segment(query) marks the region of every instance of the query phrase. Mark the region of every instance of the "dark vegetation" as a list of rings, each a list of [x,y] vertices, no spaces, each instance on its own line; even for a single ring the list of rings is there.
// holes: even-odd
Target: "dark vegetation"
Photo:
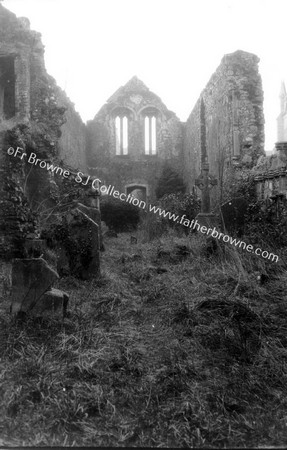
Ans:
[[[287,236],[286,232],[287,220],[287,199],[280,195],[264,200],[258,200],[256,193],[256,185],[253,176],[246,174],[235,185],[232,197],[238,197],[245,200],[246,204],[242,202],[241,211],[239,207],[239,212],[244,216],[240,223],[240,227],[234,226],[230,228],[236,233],[240,230],[240,235],[244,234],[250,243],[262,248],[267,245],[273,249],[286,247],[287,243]]]
[[[196,215],[200,212],[200,199],[193,194],[184,193],[177,193],[165,194],[158,202],[159,206],[166,211],[168,211],[180,217],[184,215],[189,220],[195,219]],[[167,228],[174,228],[178,230],[185,231],[186,233],[190,230],[188,228],[184,228],[184,226],[170,219],[161,217],[161,221],[166,224]]]
[[[157,199],[161,198],[165,195],[183,193],[186,191],[186,187],[182,178],[175,170],[168,165],[165,165],[163,168],[162,173],[158,181],[158,184],[156,190],[156,195]]]
[[[140,211],[139,207],[134,206],[129,203],[124,202],[118,199],[110,197],[102,198],[101,205],[101,217],[102,219],[110,229],[116,232],[121,232],[130,231],[136,228],[139,223],[140,217]]]
[[[75,227],[70,224],[66,217],[62,217],[61,223],[55,224],[51,224],[48,228],[43,230],[40,237],[45,240],[47,249],[57,254],[61,248],[63,258],[63,250],[65,253],[65,264],[63,268],[59,264],[57,268],[59,275],[63,275],[66,272],[77,277],[81,277],[81,269],[87,269],[93,257],[92,253],[91,236],[88,234],[79,238],[79,236],[75,235]],[[86,218],[78,215],[77,218],[77,227],[78,229],[86,227]],[[47,253],[46,251],[45,257],[47,257]]]

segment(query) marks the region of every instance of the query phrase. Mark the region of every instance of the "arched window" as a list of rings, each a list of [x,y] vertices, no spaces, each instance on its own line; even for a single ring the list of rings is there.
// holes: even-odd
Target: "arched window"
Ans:
[[[149,114],[145,116],[144,124],[145,128],[145,154],[149,155],[153,155],[156,154],[157,149],[156,148],[156,117],[157,116]]]
[[[117,115],[115,119],[116,142],[116,155],[127,155],[128,153],[128,117],[124,115],[125,116],[121,116]]]

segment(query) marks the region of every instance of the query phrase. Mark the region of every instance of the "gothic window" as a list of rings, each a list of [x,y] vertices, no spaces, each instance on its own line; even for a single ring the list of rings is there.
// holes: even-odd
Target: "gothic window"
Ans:
[[[124,115],[125,116],[116,116],[115,120],[116,142],[116,155],[127,155],[128,153],[128,117]]]
[[[145,130],[145,154],[148,155],[152,155],[156,154],[156,116],[154,115],[146,115],[145,118],[144,122]]]

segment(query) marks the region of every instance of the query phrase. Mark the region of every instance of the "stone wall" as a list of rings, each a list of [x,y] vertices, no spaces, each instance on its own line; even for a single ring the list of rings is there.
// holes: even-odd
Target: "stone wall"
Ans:
[[[60,184],[56,177],[43,168],[26,162],[32,152],[40,159],[63,167],[68,166],[75,174],[78,170],[98,178],[106,185],[114,185],[116,190],[152,201],[164,166],[168,165],[184,178],[190,192],[200,172],[200,138],[202,123],[200,116],[200,106],[202,99],[205,107],[206,141],[211,173],[219,179],[218,188],[213,189],[212,204],[225,199],[228,192],[229,183],[234,181],[237,171],[252,168],[263,153],[264,136],[263,97],[261,78],[258,72],[258,56],[241,51],[224,56],[220,65],[207,84],[185,124],[181,123],[174,112],[169,110],[158,96],[152,92],[136,76],[115,92],[85,128],[72,103],[46,71],[44,61],[44,50],[40,34],[30,30],[29,19],[19,18],[0,5],[0,203],[4,213],[0,218],[0,250],[20,236],[24,237],[36,228],[34,217],[30,209],[39,217],[43,217],[42,211],[55,205],[55,192]],[[17,157],[7,155],[9,146],[20,149]],[[19,158],[23,152],[27,156]]]
[[[154,197],[156,185],[164,163],[169,163],[180,175],[182,171],[182,124],[173,112],[169,111],[160,98],[150,91],[137,77],[133,77],[128,83],[113,94],[91,122],[87,124],[88,133],[87,140],[87,156],[90,173],[99,178],[105,185],[112,184],[118,191],[127,192],[134,187],[144,188],[146,194],[150,199]],[[116,128],[115,124],[116,118],[124,115],[128,119],[128,147],[127,154],[117,155]],[[147,115],[154,116],[156,120],[156,150],[154,154],[146,154],[145,147],[145,119]]]
[[[64,165],[86,172],[87,168],[86,157],[86,128],[79,114],[75,110],[74,105],[63,90],[57,87],[56,92],[57,105],[65,108],[65,122],[61,128],[61,136],[59,140],[59,158],[63,161]]]
[[[200,173],[200,160],[201,156],[200,143],[200,102],[202,98],[205,105],[206,136],[208,157],[210,165],[210,173],[216,176],[218,180],[218,187],[213,188],[212,195],[212,205],[224,200],[228,193],[228,182],[233,179],[238,169],[250,168],[254,166],[259,156],[264,154],[264,126],[262,82],[258,70],[259,58],[255,55],[241,51],[225,55],[216,71],[212,76],[201,94],[186,123],[184,137],[184,173],[186,182],[191,192],[196,178]]]
[[[287,142],[276,142],[276,153],[269,156],[261,156],[258,161],[256,166],[253,168],[252,172],[254,176],[256,184],[257,196],[259,200],[263,200],[280,198],[286,201],[287,197]]]
[[[27,162],[33,152],[39,159],[58,164],[63,160],[67,164],[85,165],[84,158],[85,142],[83,125],[72,105],[60,91],[52,77],[47,74],[44,62],[44,50],[40,34],[30,30],[29,20],[25,18],[18,18],[0,4],[0,167],[0,204],[1,208],[0,223],[0,257],[15,254],[21,256],[23,238],[29,233],[37,231],[35,217],[40,217],[43,210],[51,207],[54,203],[53,196],[56,184],[54,176],[42,168]],[[17,157],[7,154],[8,147],[19,148]],[[70,137],[70,142],[67,142],[67,133]],[[75,144],[77,138],[79,143]]]

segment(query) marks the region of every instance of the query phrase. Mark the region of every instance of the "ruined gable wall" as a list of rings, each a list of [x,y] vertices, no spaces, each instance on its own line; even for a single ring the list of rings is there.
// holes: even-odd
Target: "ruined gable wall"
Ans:
[[[136,183],[148,186],[148,194],[150,198],[154,197],[155,190],[163,165],[166,161],[181,174],[182,170],[182,125],[174,113],[168,110],[159,98],[145,87],[141,81],[134,78],[125,86],[119,89],[100,110],[93,120],[87,123],[88,133],[87,141],[88,161],[90,172],[100,178],[104,184],[113,184],[119,190],[124,192],[127,185]],[[128,155],[116,155],[115,119],[117,108],[126,108],[129,116],[128,134],[129,144]],[[145,155],[144,116],[144,110],[149,107],[157,110],[157,155]]]
[[[238,51],[224,56],[220,65],[212,76],[201,94],[204,101],[206,114],[207,148],[211,174],[215,175],[219,181],[219,187],[213,188],[212,197],[213,205],[220,196],[220,189],[227,188],[227,181],[231,173],[238,168],[250,168],[255,165],[258,157],[264,153],[264,126],[262,82],[258,69],[259,58],[255,55],[242,51]],[[200,100],[198,100],[187,121],[184,136],[184,159],[185,179],[191,191],[196,178],[200,173]]]

